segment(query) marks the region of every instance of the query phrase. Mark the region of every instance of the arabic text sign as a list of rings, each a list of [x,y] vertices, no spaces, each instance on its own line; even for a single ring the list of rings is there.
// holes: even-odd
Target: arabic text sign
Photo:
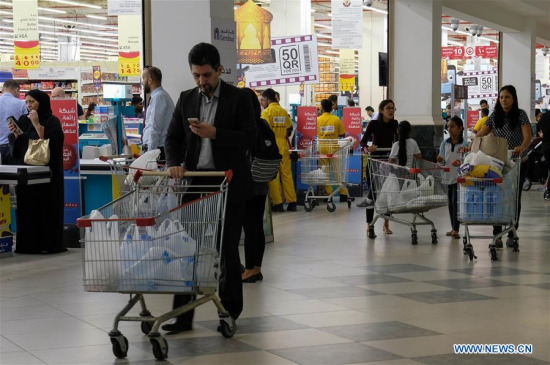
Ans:
[[[363,12],[362,5],[362,0],[331,0],[332,24],[332,45],[333,49],[362,49],[362,39],[363,34],[362,29],[362,16]]]
[[[14,65],[16,69],[34,69],[39,68],[40,64],[39,36],[38,27],[38,13],[37,0],[15,0],[12,5],[13,12],[14,46]]]
[[[223,67],[221,78],[228,83],[236,86],[236,80],[237,72],[236,74],[237,57],[235,49],[236,36],[236,26],[235,21],[228,19],[216,18],[212,18],[211,23],[211,42],[218,50],[220,54],[221,63]]]
[[[313,106],[299,106],[297,109],[297,149],[301,150],[306,149],[311,145],[311,141],[316,138],[317,132],[317,108]]]
[[[304,36],[298,36],[278,38],[272,38],[271,43],[272,51],[274,52],[276,61],[272,63],[259,64],[255,65],[250,64],[242,65],[242,69],[246,80],[247,86],[252,88],[265,86],[280,85],[298,84],[302,83],[307,84],[318,83],[319,79],[319,72],[317,50],[317,39],[315,35],[308,35]]]
[[[444,58],[451,60],[460,59],[464,58],[465,50],[464,52],[464,47],[456,47],[450,46],[448,47],[441,47],[441,57]]]
[[[475,48],[475,52],[477,57],[486,58],[497,58],[498,56],[498,48],[495,44],[495,46],[476,46]]]
[[[108,15],[121,15],[136,14],[141,15],[141,0],[108,0]]]

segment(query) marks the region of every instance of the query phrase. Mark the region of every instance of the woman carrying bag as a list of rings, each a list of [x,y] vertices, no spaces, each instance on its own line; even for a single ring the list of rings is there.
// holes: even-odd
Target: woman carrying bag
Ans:
[[[16,125],[9,123],[10,133],[9,140],[14,163],[18,165],[31,164],[39,160],[44,161],[51,171],[51,183],[21,186],[16,186],[17,206],[16,216],[17,224],[16,249],[14,253],[25,254],[50,254],[67,251],[63,246],[64,183],[63,170],[63,148],[64,136],[59,119],[52,114],[49,97],[45,92],[38,90],[30,90],[25,97],[28,114],[21,116],[17,122],[17,126],[21,129],[22,134],[18,133]],[[43,147],[45,143],[49,146],[41,152],[37,152],[40,148],[33,149],[27,153],[31,145]],[[49,161],[47,154],[49,150]]]

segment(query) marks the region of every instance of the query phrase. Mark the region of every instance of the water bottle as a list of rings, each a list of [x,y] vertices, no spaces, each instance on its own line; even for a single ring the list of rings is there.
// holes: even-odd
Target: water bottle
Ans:
[[[503,205],[502,192],[499,186],[493,185],[485,188],[484,193],[484,211],[486,220],[491,221],[501,221],[503,217]]]
[[[466,188],[465,196],[466,214],[468,220],[473,221],[478,221],[482,220],[483,216],[483,191],[479,187],[475,186],[471,186]]]

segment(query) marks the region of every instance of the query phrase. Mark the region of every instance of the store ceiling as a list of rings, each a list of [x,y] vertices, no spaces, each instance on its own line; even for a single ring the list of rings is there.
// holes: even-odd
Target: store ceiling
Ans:
[[[77,42],[81,45],[80,57],[82,61],[108,60],[117,56],[118,41],[117,30],[117,16],[107,16],[107,0],[75,0],[71,1],[61,0],[38,0],[38,12],[42,59],[47,60],[57,60],[58,44],[60,40]],[[0,52],[13,52],[12,0],[0,0]]]

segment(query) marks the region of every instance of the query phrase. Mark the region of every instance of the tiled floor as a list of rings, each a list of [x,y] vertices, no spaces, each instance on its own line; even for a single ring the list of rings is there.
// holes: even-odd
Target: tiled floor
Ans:
[[[263,266],[264,281],[244,285],[245,309],[238,323],[238,331],[232,339],[226,339],[216,332],[217,314],[212,304],[198,308],[194,330],[186,334],[167,336],[169,347],[168,360],[158,364],[383,364],[387,365],[432,364],[549,364],[550,357],[550,203],[542,200],[542,192],[535,188],[525,193],[519,234],[521,253],[513,253],[509,247],[498,251],[500,261],[491,263],[484,240],[474,241],[478,261],[472,263],[462,253],[462,242],[443,236],[449,228],[446,208],[427,212],[439,230],[439,245],[432,245],[428,228],[419,227],[419,246],[411,246],[409,228],[392,223],[393,236],[383,235],[379,221],[376,240],[365,239],[364,209],[354,208],[349,210],[341,203],[334,214],[319,206],[313,212],[279,213],[274,216],[276,243],[268,245]],[[156,364],[148,339],[136,323],[122,322],[120,329],[130,342],[127,360],[117,360],[113,355],[108,335],[115,315],[125,304],[128,296],[115,293],[86,293],[81,286],[82,270],[80,249],[71,249],[68,254],[52,256],[21,256],[0,259],[0,364]],[[452,344],[533,344],[533,355],[455,355]],[[158,315],[171,307],[171,295],[147,295],[146,299],[153,313]],[[490,232],[491,227],[472,227],[475,232]]]

